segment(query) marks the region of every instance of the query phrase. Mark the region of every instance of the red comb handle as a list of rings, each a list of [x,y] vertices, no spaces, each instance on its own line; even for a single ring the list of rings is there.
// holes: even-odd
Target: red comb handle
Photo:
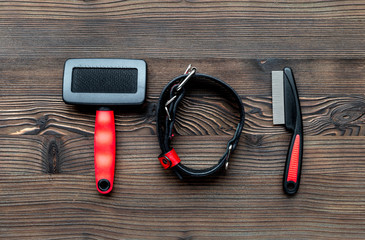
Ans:
[[[102,194],[107,194],[112,190],[113,186],[114,175],[115,167],[115,146],[116,142],[115,139],[115,130],[114,115],[113,111],[98,110],[96,113],[95,129],[94,138],[94,156],[95,172],[96,186],[98,191]]]
[[[299,187],[300,177],[301,172],[302,154],[302,143],[303,139],[301,134],[294,134],[292,138],[288,153],[285,171],[283,187],[285,192],[290,195],[296,193]]]

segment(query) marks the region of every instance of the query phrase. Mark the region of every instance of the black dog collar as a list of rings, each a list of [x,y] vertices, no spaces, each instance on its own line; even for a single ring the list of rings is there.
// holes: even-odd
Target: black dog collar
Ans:
[[[185,74],[177,77],[168,83],[163,90],[160,96],[157,113],[157,132],[159,143],[162,153],[158,158],[165,169],[171,168],[181,180],[185,174],[185,176],[202,177],[210,175],[220,170],[224,165],[227,170],[229,158],[237,146],[244,123],[245,117],[244,108],[240,96],[229,85],[222,81],[211,76],[196,73],[196,68],[191,68],[191,64],[185,72]],[[240,120],[237,126],[234,136],[228,141],[226,151],[217,164],[206,169],[197,170],[184,166],[174,149],[170,145],[173,134],[172,133],[176,115],[177,108],[180,102],[185,95],[185,91],[192,88],[194,84],[201,85],[203,81],[211,83],[219,87],[219,92],[225,92],[224,96],[227,97],[232,98],[237,104],[240,115]]]

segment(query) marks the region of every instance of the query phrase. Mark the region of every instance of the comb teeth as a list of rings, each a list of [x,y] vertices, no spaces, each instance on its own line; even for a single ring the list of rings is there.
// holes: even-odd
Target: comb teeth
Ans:
[[[274,125],[279,124],[285,124],[285,120],[284,99],[284,92],[283,75],[283,71],[272,71],[272,95],[273,115],[273,123]]]

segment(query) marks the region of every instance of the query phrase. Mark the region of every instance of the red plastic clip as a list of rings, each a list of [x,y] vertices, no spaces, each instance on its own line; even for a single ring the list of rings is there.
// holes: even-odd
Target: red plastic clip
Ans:
[[[161,156],[161,154],[158,158],[160,162],[164,169],[172,168],[173,167],[181,162],[180,158],[179,157],[173,147],[172,150],[171,150],[165,154]]]

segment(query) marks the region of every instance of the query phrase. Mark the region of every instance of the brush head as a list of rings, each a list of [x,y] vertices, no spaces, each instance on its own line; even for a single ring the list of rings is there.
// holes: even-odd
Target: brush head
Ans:
[[[70,59],[65,62],[63,84],[63,99],[66,103],[75,104],[100,105],[136,105],[141,104],[145,101],[146,83],[146,64],[144,60],[121,59]]]
[[[285,115],[284,94],[284,76],[283,71],[272,71],[272,96],[273,116],[273,123],[274,125],[281,124],[285,124]]]

